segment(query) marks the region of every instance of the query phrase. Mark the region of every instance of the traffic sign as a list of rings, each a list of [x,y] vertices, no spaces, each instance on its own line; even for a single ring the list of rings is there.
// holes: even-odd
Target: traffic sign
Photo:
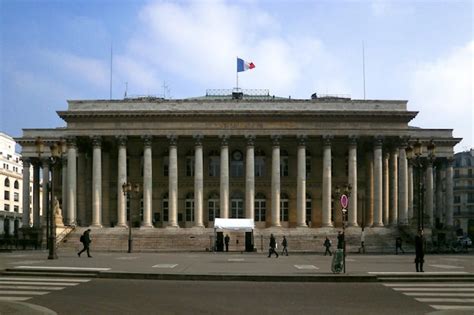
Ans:
[[[347,209],[349,201],[348,196],[344,194],[342,194],[340,198],[340,202],[341,206],[343,209]]]

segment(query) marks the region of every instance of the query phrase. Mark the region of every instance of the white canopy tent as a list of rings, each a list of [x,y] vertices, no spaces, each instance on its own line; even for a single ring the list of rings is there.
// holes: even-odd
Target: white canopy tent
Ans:
[[[231,219],[219,218],[215,218],[214,224],[214,228],[216,229],[220,229],[237,230],[252,231],[255,227],[254,219]]]

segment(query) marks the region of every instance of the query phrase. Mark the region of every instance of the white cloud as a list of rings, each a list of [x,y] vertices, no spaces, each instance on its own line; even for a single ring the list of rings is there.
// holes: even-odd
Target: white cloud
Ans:
[[[474,40],[464,46],[454,49],[446,56],[437,60],[417,64],[411,76],[410,81],[411,89],[410,106],[414,109],[420,111],[419,116],[412,122],[416,125],[427,128],[454,128],[454,137],[464,137],[462,142],[456,146],[454,150],[459,151],[474,147],[473,139],[474,105],[473,85],[474,63]]]

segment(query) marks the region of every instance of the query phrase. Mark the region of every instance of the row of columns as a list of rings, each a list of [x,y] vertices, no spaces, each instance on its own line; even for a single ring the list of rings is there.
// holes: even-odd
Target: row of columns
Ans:
[[[382,155],[382,138],[375,137],[373,152],[369,160],[368,175],[368,193],[370,202],[366,224],[376,227],[398,224],[408,224],[408,218],[413,218],[413,170],[407,159],[405,150],[406,142],[388,154]],[[68,138],[67,163],[63,163],[63,203],[66,209],[65,225],[76,225],[77,181],[77,148],[74,138]],[[102,227],[102,150],[100,137],[93,137],[92,182],[92,226]],[[332,159],[331,144],[332,136],[325,136],[323,142],[322,227],[332,227],[331,213],[332,187],[331,163]],[[306,136],[299,136],[297,150],[297,227],[306,227]],[[143,227],[152,227],[152,136],[144,136],[143,209]],[[117,139],[118,147],[117,211],[118,222],[116,226],[127,227],[126,208],[126,198],[122,190],[122,184],[127,182],[127,138],[120,135]],[[169,136],[169,217],[168,226],[177,228],[178,178],[177,137]],[[204,227],[203,218],[203,160],[202,135],[195,136],[194,221],[196,227]],[[280,136],[273,136],[271,184],[272,226],[281,226],[280,219]],[[255,179],[254,167],[254,136],[247,136],[245,184],[245,217],[254,218]],[[228,136],[221,136],[220,200],[221,218],[229,218],[229,159]],[[349,137],[348,182],[352,188],[352,196],[357,196],[357,137]],[[426,172],[426,202],[425,213],[433,220],[433,194],[434,186],[432,165],[428,165]],[[447,224],[452,226],[452,203],[453,199],[452,186],[452,162],[446,167],[448,212],[446,216]],[[33,209],[39,208],[39,167],[34,163],[33,174]],[[24,160],[23,179],[25,184],[23,190],[23,204],[29,205],[29,162]],[[348,221],[349,226],[357,226],[357,198],[352,198],[349,204]],[[49,165],[43,163],[43,183],[49,180]],[[23,225],[28,226],[29,215],[23,215]],[[39,222],[39,212],[34,211],[34,222]],[[43,203],[47,201],[47,196],[43,195]],[[44,189],[43,194],[48,194]]]

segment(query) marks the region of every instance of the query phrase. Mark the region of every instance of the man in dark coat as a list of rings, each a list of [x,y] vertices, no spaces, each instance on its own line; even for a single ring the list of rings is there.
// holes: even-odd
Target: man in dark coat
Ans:
[[[79,252],[77,254],[79,258],[84,251],[88,251],[87,252],[88,257],[92,257],[90,254],[90,249],[89,249],[91,241],[90,237],[90,233],[91,229],[87,229],[83,234],[80,240],[83,244],[83,249]]]
[[[325,257],[328,253],[331,257],[332,256],[332,252],[331,252],[330,248],[332,244],[328,237],[326,235],[326,238],[324,242],[324,245],[326,249],[324,255]]]
[[[345,236],[343,232],[339,231],[338,233],[337,240],[338,240],[337,247],[339,249],[343,249],[344,247]]]
[[[224,239],[226,251],[227,253],[229,250],[228,251],[229,247],[230,238],[228,234],[227,233]]]
[[[415,238],[415,247],[416,259],[415,257],[416,272],[424,272],[423,269],[424,258],[425,250],[425,240],[423,236],[423,230],[419,228],[418,233],[418,234]]]
[[[287,248],[288,244],[287,240],[285,236],[283,236],[283,239],[281,244],[283,248],[281,254],[282,255],[286,254],[286,256],[288,256],[288,252]]]
[[[276,247],[276,242],[275,238],[273,234],[271,234],[270,238],[269,249],[269,253],[268,257],[270,258],[273,252],[274,253],[275,253],[277,259],[279,256],[275,249]]]

